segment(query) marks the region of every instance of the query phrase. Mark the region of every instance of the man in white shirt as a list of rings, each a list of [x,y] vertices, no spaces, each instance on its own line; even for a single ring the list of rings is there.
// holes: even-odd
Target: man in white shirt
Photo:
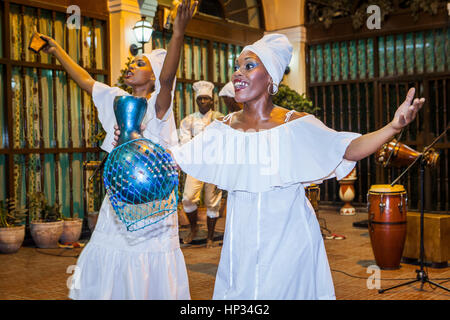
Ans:
[[[198,231],[198,227],[197,223],[198,217],[198,205],[200,198],[201,191],[205,186],[204,201],[207,208],[207,223],[208,233],[206,246],[209,248],[213,247],[213,242],[215,225],[219,216],[220,202],[222,195],[222,191],[212,184],[204,183],[188,175],[187,174],[182,201],[184,211],[186,212],[190,225],[190,233],[182,240],[186,244],[192,242]],[[207,81],[198,81],[193,84],[193,88],[195,92],[196,101],[199,111],[189,115],[181,121],[179,136],[181,145],[189,141],[195,136],[204,130],[204,128],[217,118],[224,117],[221,113],[213,110],[214,103],[213,94],[214,84]]]

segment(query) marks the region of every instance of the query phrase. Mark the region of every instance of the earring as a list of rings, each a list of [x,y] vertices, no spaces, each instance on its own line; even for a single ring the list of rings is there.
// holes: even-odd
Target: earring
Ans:
[[[269,85],[267,90],[268,90],[269,95],[273,95],[272,96],[277,94],[278,90],[278,85],[272,82]],[[271,88],[272,86],[272,90],[273,91],[273,86],[277,87],[275,88],[277,89],[273,92],[272,92],[271,92]]]

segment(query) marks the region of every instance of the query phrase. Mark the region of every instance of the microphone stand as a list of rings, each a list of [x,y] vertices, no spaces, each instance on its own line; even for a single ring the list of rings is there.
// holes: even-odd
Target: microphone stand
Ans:
[[[420,265],[420,269],[416,270],[417,276],[415,280],[409,281],[386,289],[382,289],[378,290],[380,294],[392,289],[400,287],[411,284],[416,282],[420,282],[421,284],[420,290],[422,291],[425,283],[428,283],[447,291],[450,292],[450,289],[447,288],[430,280],[424,268],[424,173],[426,164],[426,160],[424,156],[429,149],[446,133],[449,128],[449,124],[443,133],[438,137],[427,147],[424,150],[415,160],[411,165],[406,168],[400,176],[392,182],[391,186],[393,186],[414,164],[420,161],[420,204],[420,256],[419,261]]]

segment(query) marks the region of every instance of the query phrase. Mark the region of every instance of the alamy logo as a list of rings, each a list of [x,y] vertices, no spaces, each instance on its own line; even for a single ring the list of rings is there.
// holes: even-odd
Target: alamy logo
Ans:
[[[368,18],[366,22],[366,25],[369,30],[377,29],[381,29],[381,10],[379,6],[377,5],[369,5],[366,10],[367,14],[371,14]]]
[[[70,274],[74,274],[68,278],[66,282],[67,288],[71,290],[76,289],[80,289],[80,286],[81,268],[76,265],[71,265],[67,267],[66,272],[66,273]]]
[[[67,18],[66,23],[68,28],[71,29],[80,29],[81,23],[81,11],[79,6],[75,5],[72,5],[67,8],[66,13],[71,15]]]
[[[367,273],[371,274],[367,280],[366,283],[367,287],[369,290],[374,289],[380,289],[381,287],[381,273],[380,268],[376,265],[370,265],[367,269],[366,273]]]

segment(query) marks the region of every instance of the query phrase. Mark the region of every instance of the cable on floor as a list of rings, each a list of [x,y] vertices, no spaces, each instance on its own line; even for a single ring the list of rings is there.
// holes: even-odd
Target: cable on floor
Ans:
[[[335,272],[339,272],[350,277],[355,278],[367,280],[368,278],[369,277],[364,277],[353,275],[343,271],[334,269],[331,269],[331,271]],[[397,280],[401,281],[408,280],[413,280],[417,278],[403,278],[389,279],[381,278],[379,279],[373,279],[376,280],[380,280],[393,281]]]
[[[353,275],[343,271],[334,269],[331,269],[331,271],[335,272],[339,272],[350,277],[354,278],[367,280],[368,278],[369,277],[365,277]],[[379,279],[373,279],[376,280],[395,281],[397,280],[402,281],[414,280],[418,278],[381,278]],[[441,281],[441,280],[445,281],[443,283],[450,281],[450,278],[436,278],[434,279],[429,279],[432,280]]]

